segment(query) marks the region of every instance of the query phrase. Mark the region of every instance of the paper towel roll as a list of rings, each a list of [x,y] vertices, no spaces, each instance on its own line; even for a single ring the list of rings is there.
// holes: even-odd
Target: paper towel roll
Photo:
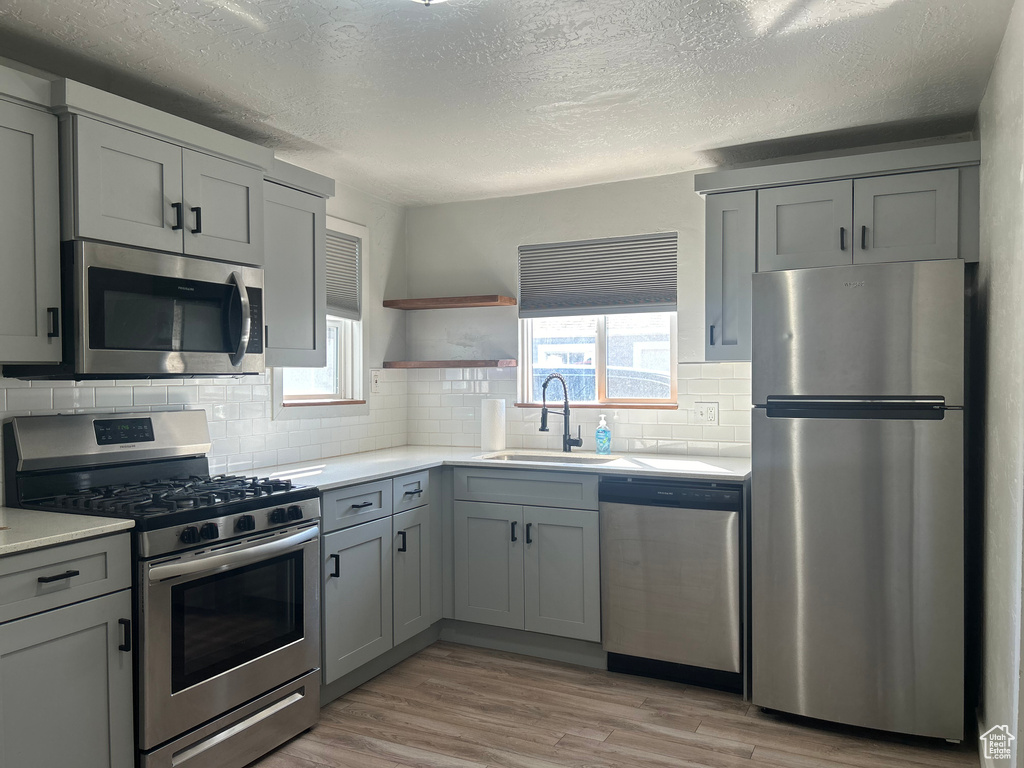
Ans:
[[[505,401],[497,399],[483,399],[481,403],[481,448],[485,451],[499,451],[504,449],[506,445]]]

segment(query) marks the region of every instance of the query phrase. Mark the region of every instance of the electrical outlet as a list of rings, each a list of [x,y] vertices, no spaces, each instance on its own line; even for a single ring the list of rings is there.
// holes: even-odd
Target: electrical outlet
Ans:
[[[717,425],[719,417],[718,415],[719,405],[717,402],[697,402],[694,409],[695,419],[695,423],[703,425]]]
[[[378,369],[372,369],[370,372],[370,388],[371,394],[379,394],[380,392],[382,371]]]

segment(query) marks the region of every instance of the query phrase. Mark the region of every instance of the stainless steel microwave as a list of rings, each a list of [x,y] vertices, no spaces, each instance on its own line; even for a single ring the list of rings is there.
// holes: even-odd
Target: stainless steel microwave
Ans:
[[[5,365],[4,376],[37,379],[73,379],[156,378],[254,374],[264,372],[263,269],[86,241],[70,241],[62,244],[62,302],[65,313],[59,325],[64,353],[59,365]]]

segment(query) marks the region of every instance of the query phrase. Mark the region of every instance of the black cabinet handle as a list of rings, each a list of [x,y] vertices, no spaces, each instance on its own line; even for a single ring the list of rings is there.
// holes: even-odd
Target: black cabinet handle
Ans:
[[[183,229],[183,203],[179,202],[170,204],[175,211],[175,223],[171,229],[175,231]]]
[[[360,509],[368,507],[373,506],[373,502],[369,501],[358,504],[352,504],[351,507],[353,509]]]
[[[409,491],[404,492],[404,495],[407,496],[418,495],[423,493],[423,489],[419,489],[415,490]]]
[[[119,651],[130,652],[132,649],[132,639],[131,620],[122,618],[117,621],[124,629],[123,636],[124,642],[118,646]]]
[[[55,307],[48,307],[46,311],[48,315],[49,325],[47,336],[49,338],[56,338],[60,336],[59,323],[59,308]]]
[[[861,231],[861,249],[866,251],[867,247],[867,235],[868,229],[866,225],[863,225]]]
[[[512,522],[512,541],[518,541],[520,540],[516,538],[516,522],[514,519]]]
[[[845,227],[840,227],[840,250],[845,252],[846,248],[846,238]]]
[[[67,570],[66,572],[50,576],[42,577],[38,577],[37,581],[40,583],[46,584],[68,579],[80,575],[80,571],[76,570]]]
[[[334,568],[333,572],[329,574],[329,577],[334,578],[340,577],[340,554],[332,554],[328,556],[334,560]]]
[[[713,346],[715,345],[715,325],[710,325],[710,345]]]
[[[191,210],[195,215],[195,228],[190,231],[194,234],[198,234],[202,233],[202,218],[201,207],[192,207]]]
[[[398,532],[398,534],[401,538],[401,544],[397,551],[400,552],[406,552],[407,550],[406,531],[403,530]]]
[[[526,523],[526,543],[530,545],[533,541],[531,535],[532,523]]]

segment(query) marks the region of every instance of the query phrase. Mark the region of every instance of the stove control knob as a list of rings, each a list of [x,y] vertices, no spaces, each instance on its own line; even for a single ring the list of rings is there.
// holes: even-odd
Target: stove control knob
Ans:
[[[297,505],[293,505],[287,508],[287,515],[289,520],[298,520],[302,519],[303,515],[301,507]]]
[[[288,516],[286,510],[283,508],[276,508],[269,513],[269,520],[271,524],[280,524],[288,522]]]
[[[256,525],[254,515],[250,515],[243,515],[236,520],[236,529],[242,532],[255,530]]]
[[[199,529],[195,526],[188,526],[180,533],[180,542],[187,544],[195,544],[200,542],[200,534]]]
[[[200,534],[202,538],[208,540],[217,539],[219,536],[219,528],[215,523],[209,522],[200,527]]]

